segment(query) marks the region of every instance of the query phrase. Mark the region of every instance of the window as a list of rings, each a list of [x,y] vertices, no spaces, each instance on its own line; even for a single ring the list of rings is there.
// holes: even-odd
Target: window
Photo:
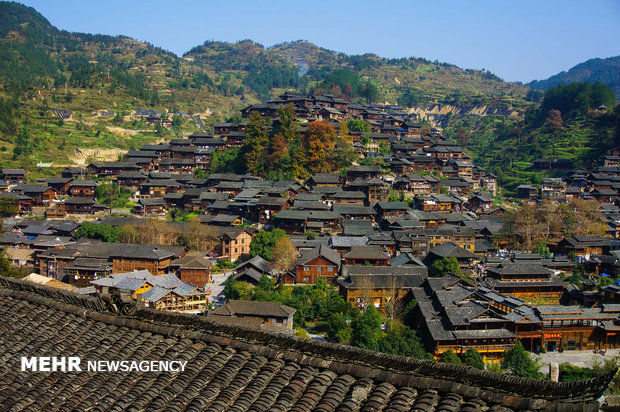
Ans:
[[[305,276],[304,275],[303,280],[305,283],[309,283],[310,282],[310,278],[309,276]]]
[[[303,269],[305,271],[310,271],[310,267],[306,266],[304,266]]]

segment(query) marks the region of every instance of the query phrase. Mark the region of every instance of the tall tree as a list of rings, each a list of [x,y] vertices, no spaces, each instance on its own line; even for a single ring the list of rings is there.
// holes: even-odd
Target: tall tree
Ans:
[[[288,235],[281,229],[274,229],[270,231],[262,231],[254,236],[250,244],[250,256],[260,256],[264,259],[270,261],[272,260],[273,249],[279,239]]]
[[[352,344],[358,347],[377,351],[379,348],[379,341],[381,334],[382,317],[373,305],[368,305],[360,315],[355,317],[352,321]]]
[[[324,172],[329,172],[334,169],[328,160],[334,148],[334,142],[336,135],[333,126],[328,123],[319,121],[314,121],[308,125],[306,132],[303,139],[303,149],[306,154],[306,167],[311,173]]]
[[[245,132],[246,136],[245,142],[241,149],[241,157],[246,171],[253,174],[258,175],[263,171],[263,166],[262,162],[264,152],[268,144],[268,136],[264,119],[256,112],[252,112],[249,117],[249,121]]]

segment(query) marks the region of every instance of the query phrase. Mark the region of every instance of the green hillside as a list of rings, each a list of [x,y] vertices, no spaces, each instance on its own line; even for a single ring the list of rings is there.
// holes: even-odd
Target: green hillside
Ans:
[[[522,120],[504,116],[489,116],[477,118],[463,116],[451,119],[450,124],[445,130],[446,135],[451,137],[464,146],[471,153],[476,164],[497,175],[506,195],[512,195],[517,185],[526,183],[539,184],[543,177],[554,177],[553,172],[533,171],[530,166],[535,159],[544,158],[570,159],[574,168],[595,166],[610,149],[620,145],[620,108],[613,93],[609,87],[600,83],[573,83],[568,85],[558,85],[547,90],[540,106],[531,108]],[[601,105],[608,106],[607,110],[598,110]]]
[[[37,163],[53,163],[58,166],[91,160],[116,158],[124,151],[151,142],[164,140],[202,129],[195,118],[180,113],[198,114],[206,126],[239,115],[239,110],[247,105],[274,98],[286,90],[337,95],[353,102],[398,104],[444,128],[446,134],[462,142],[481,165],[510,176],[503,181],[510,186],[519,181],[538,179],[527,171],[525,165],[535,157],[568,155],[581,165],[599,154],[608,146],[595,143],[602,138],[600,127],[609,129],[604,116],[593,117],[585,110],[565,118],[563,129],[550,137],[539,121],[533,122],[523,116],[538,116],[533,92],[523,84],[505,82],[490,72],[479,70],[464,70],[451,64],[417,58],[387,59],[371,54],[353,56],[328,50],[305,41],[290,42],[267,48],[249,40],[232,43],[210,41],[193,48],[180,57],[152,45],[126,37],[72,33],[55,28],[35,9],[11,2],[0,2],[0,163],[4,166],[18,166],[42,173],[52,173],[53,169],[39,169]],[[139,108],[178,113],[172,130],[157,129],[130,115]],[[516,137],[507,132],[518,126],[521,130]],[[515,173],[506,171],[504,161],[508,161]],[[61,118],[58,113],[70,113],[71,117]],[[524,150],[511,153],[516,147]],[[103,110],[112,115],[100,115]]]
[[[608,85],[614,92],[619,99],[620,97],[620,56],[602,59],[600,58],[591,59],[579,64],[568,70],[552,76],[545,80],[533,81],[528,85],[535,89],[543,90],[561,84],[565,84],[575,82],[587,82],[591,83],[600,82]]]
[[[464,70],[448,63],[433,62],[418,58],[384,59],[373,54],[349,55],[324,49],[305,41],[285,43],[268,48],[250,41],[236,43],[208,42],[189,51],[184,56],[205,68],[230,74],[232,78],[243,74],[251,76],[252,80],[246,78],[241,82],[265,97],[263,90],[252,85],[261,82],[261,74],[274,73],[276,78],[273,82],[273,88],[295,87],[302,91],[311,92],[320,87],[322,91],[338,95],[345,95],[346,84],[357,82],[364,84],[369,82],[377,88],[376,102],[398,104],[409,107],[438,103],[461,105],[488,105],[502,107],[523,105],[528,88],[520,84],[506,82],[489,72],[477,70]],[[338,70],[347,71],[346,75],[341,75],[326,85],[325,81]],[[297,80],[291,76],[292,69],[301,75]],[[364,98],[355,94],[350,98]]]

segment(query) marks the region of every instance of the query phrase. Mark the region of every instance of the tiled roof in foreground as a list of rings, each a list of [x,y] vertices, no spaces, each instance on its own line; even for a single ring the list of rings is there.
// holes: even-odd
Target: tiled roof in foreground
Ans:
[[[482,371],[467,367],[441,364],[378,353],[346,346],[275,334],[233,325],[222,325],[199,317],[123,306],[120,300],[84,296],[0,276],[0,410],[43,410],[224,411],[292,410],[307,411],[357,410],[364,411],[452,410],[475,411],[543,410],[580,411],[598,410],[600,398],[613,378],[613,374],[587,381],[568,383],[530,380]],[[186,371],[179,373],[160,373],[20,372],[21,356],[78,356],[83,360],[188,360]]]

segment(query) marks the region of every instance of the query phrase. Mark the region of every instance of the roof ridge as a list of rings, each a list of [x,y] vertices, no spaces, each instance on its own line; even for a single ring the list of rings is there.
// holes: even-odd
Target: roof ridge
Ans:
[[[522,397],[562,403],[590,402],[599,399],[607,389],[617,370],[596,378],[584,381],[562,383],[530,379],[479,370],[472,367],[447,364],[381,353],[350,346],[267,332],[249,327],[227,325],[194,315],[166,312],[145,308],[139,308],[135,305],[125,306],[109,298],[84,296],[72,292],[35,284],[26,281],[0,276],[0,295],[12,296],[66,312],[88,317],[106,323],[165,335],[196,339],[211,342],[241,350],[251,350],[267,357],[280,358],[355,376],[375,379],[402,386],[423,387],[455,391],[472,396],[497,401],[497,397]]]

